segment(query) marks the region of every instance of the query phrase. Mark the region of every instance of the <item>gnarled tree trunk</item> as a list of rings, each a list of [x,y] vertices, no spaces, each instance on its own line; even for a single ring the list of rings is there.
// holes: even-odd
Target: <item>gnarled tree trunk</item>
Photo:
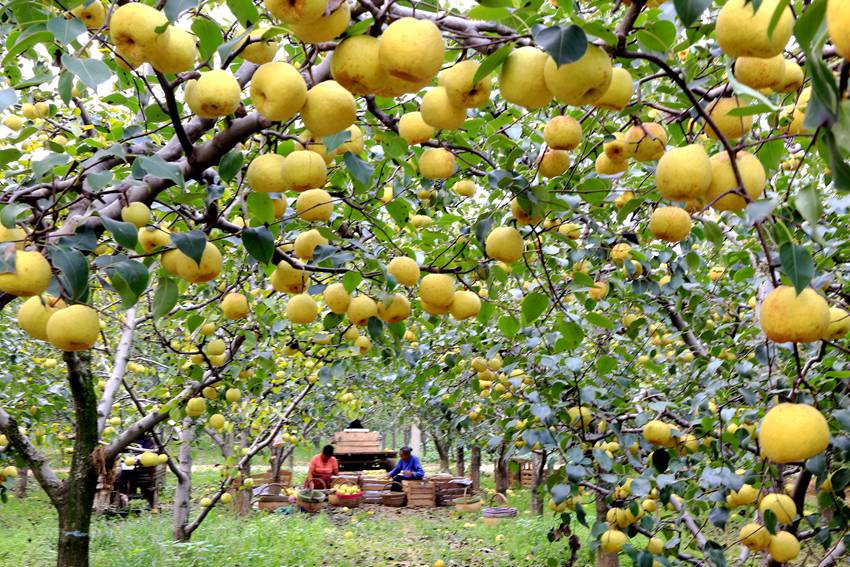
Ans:
[[[29,471],[28,467],[22,467],[19,472],[14,493],[17,498],[21,499],[27,497],[27,492],[29,476]]]
[[[508,461],[505,454],[506,452],[506,448],[504,443],[499,445],[499,449],[494,460],[494,475],[496,492],[504,495],[509,487],[510,480],[509,475]]]
[[[470,477],[472,481],[472,487],[473,491],[478,491],[480,487],[481,451],[480,445],[473,445],[471,449],[470,468]]]
[[[179,437],[180,445],[178,453],[178,462],[177,467],[180,472],[178,476],[175,491],[172,524],[172,536],[175,541],[188,541],[190,536],[186,531],[186,527],[189,521],[191,492],[191,473],[192,467],[191,446],[194,435],[194,418],[186,417],[182,420],[182,425]]]
[[[450,470],[449,459],[449,447],[435,434],[431,435],[435,447],[439,455],[440,469],[441,472],[447,472]]]
[[[464,448],[461,444],[460,446],[456,447],[456,475],[460,477],[465,476],[465,457]]]
[[[68,370],[68,381],[75,408],[75,439],[74,450],[68,476],[64,483],[62,505],[58,508],[59,516],[59,531],[57,547],[57,565],[61,567],[87,567],[89,562],[90,528],[93,504],[97,480],[97,476],[93,461],[93,453],[97,447],[98,438],[97,423],[97,397],[90,368],[91,354],[86,351],[79,353],[65,352],[64,357]]]
[[[618,555],[615,553],[608,553],[601,550],[598,551],[597,562],[597,567],[619,567]],[[596,502],[596,518],[598,522],[605,523],[607,522],[607,514],[609,507],[603,498],[597,495]]]
[[[544,510],[542,486],[545,479],[545,471],[547,456],[545,451],[540,452],[534,451],[532,454],[532,474],[531,497],[531,505],[532,513],[538,515],[542,515]]]

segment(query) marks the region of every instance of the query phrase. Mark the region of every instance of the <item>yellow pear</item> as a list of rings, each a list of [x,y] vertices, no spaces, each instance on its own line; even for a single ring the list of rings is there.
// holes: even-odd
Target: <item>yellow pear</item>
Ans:
[[[604,552],[615,554],[622,552],[629,540],[626,534],[619,530],[613,529],[609,529],[600,535],[600,547]]]
[[[773,31],[769,33],[771,20],[781,0],[763,0],[756,12],[753,3],[746,0],[729,0],[720,11],[716,22],[715,31],[717,41],[722,51],[731,57],[773,57],[780,54],[792,35],[794,22],[793,15],[787,4]]]
[[[780,531],[771,537],[768,547],[768,551],[772,560],[779,564],[785,564],[790,562],[798,557],[801,549],[799,541],[795,535],[787,531]]]
[[[454,296],[455,288],[454,278],[446,274],[432,273],[422,278],[420,285],[420,299],[425,303],[437,308],[446,308],[446,313],[451,304]]]
[[[287,155],[283,163],[283,182],[285,186],[297,192],[302,192],[310,189],[323,187],[326,181],[327,173],[327,168],[323,159],[317,153],[306,150],[296,150]]]
[[[245,175],[245,181],[251,189],[258,192],[269,193],[283,193],[287,188],[284,178],[285,157],[278,154],[262,154],[257,156],[250,162]]]
[[[384,78],[385,70],[381,67],[379,55],[379,39],[369,35],[357,35],[345,39],[334,49],[331,61],[331,72],[333,79],[353,94],[360,95],[368,95],[377,93],[381,89]]]
[[[665,206],[657,209],[652,213],[649,225],[650,232],[658,239],[670,242],[678,242],[685,239],[689,235],[692,225],[690,216],[687,211],[679,207]]]
[[[675,148],[665,153],[659,161],[656,171],[656,183],[659,193],[666,199],[682,202],[700,198],[708,191],[712,180],[712,169],[710,160],[703,146],[696,143],[679,148]]]
[[[455,292],[450,309],[450,314],[454,319],[459,321],[469,319],[477,316],[481,308],[481,301],[478,295],[472,291],[464,290],[460,290]]]
[[[343,155],[348,152],[355,154],[359,154],[363,152],[365,148],[364,141],[364,136],[362,130],[355,124],[353,124],[346,129],[350,134],[349,139],[341,144],[336,151],[336,155]]]
[[[830,324],[823,338],[826,340],[835,341],[845,336],[850,330],[850,313],[839,307],[830,307]]]
[[[387,272],[392,275],[398,284],[410,287],[418,284],[420,273],[420,269],[417,263],[414,259],[408,257],[400,256],[392,259],[387,266]]]
[[[464,197],[473,197],[476,192],[476,186],[475,182],[471,179],[462,179],[454,184],[452,187],[452,191],[459,196]]]
[[[377,316],[378,310],[378,306],[372,298],[366,295],[359,295],[352,298],[347,309],[347,317],[352,324],[359,326],[365,326],[371,317]]]
[[[206,400],[200,397],[196,397],[190,399],[187,403],[186,408],[186,412],[187,416],[192,417],[197,417],[203,414],[206,410]]]
[[[248,45],[242,49],[241,54],[242,58],[254,64],[261,65],[273,61],[276,53],[279,47],[278,43],[271,39],[263,39],[263,36],[271,29],[267,27],[259,27],[248,34],[242,43],[248,43]]]
[[[296,200],[296,211],[300,219],[308,221],[316,221],[327,222],[330,218],[333,211],[333,202],[330,194],[325,190],[316,188],[307,190],[301,193]]]
[[[446,89],[446,93],[451,103],[456,107],[471,108],[481,107],[488,102],[492,86],[489,75],[473,85],[473,78],[481,65],[478,61],[466,59],[439,73],[439,79],[438,84]]]
[[[751,130],[753,118],[752,115],[740,116],[728,114],[730,111],[745,107],[737,97],[723,97],[714,101],[708,108],[709,115],[719,131],[724,137],[730,141],[737,140]],[[706,125],[706,133],[709,137],[717,139],[719,136],[712,126]]]
[[[411,306],[409,300],[403,295],[399,293],[395,293],[387,296],[385,299],[377,304],[377,316],[383,321],[389,324],[401,322],[409,317],[411,312]]]
[[[419,174],[427,179],[437,180],[440,179],[446,179],[452,175],[456,168],[456,160],[454,154],[443,148],[426,148],[419,159]]]
[[[250,90],[251,101],[262,116],[273,121],[286,121],[296,115],[304,106],[307,99],[307,87],[304,78],[292,65],[282,62],[269,62],[260,66],[252,76]]]
[[[48,318],[46,332],[49,342],[61,350],[71,352],[89,349],[95,344],[100,334],[100,323],[97,311],[87,306],[78,304],[67,307],[58,311]]]
[[[560,115],[552,118],[547,122],[544,128],[543,133],[544,140],[549,147],[556,150],[571,150],[578,146],[582,138],[582,125],[570,115]]]
[[[466,109],[452,104],[444,87],[440,86],[431,89],[423,96],[420,105],[420,111],[423,121],[427,124],[435,128],[443,130],[452,130],[460,128],[466,119]]]
[[[290,28],[293,34],[300,40],[305,43],[319,43],[331,41],[343,33],[347,29],[350,22],[350,8],[347,1],[343,1],[335,10],[328,15],[324,16],[313,22],[300,24],[291,24]]]
[[[550,149],[545,150],[540,159],[538,166],[538,170],[541,176],[547,178],[551,178],[556,177],[564,173],[570,165],[570,158],[568,152],[562,150]]]
[[[784,464],[804,461],[819,454],[827,448],[830,437],[828,424],[821,412],[807,404],[780,403],[768,411],[760,424],[758,437],[760,450],[762,456],[777,464]]]
[[[3,118],[2,124],[11,130],[16,131],[20,130],[23,125],[23,120],[20,116],[14,115],[9,115]]]
[[[791,497],[785,494],[775,493],[771,493],[764,496],[760,502],[759,509],[763,516],[768,509],[775,515],[779,524],[784,524],[789,523],[797,517],[797,511],[796,506]]]
[[[0,224],[0,243],[15,242],[16,249],[21,250],[24,248],[27,231],[20,227],[11,228],[10,229]]]
[[[310,296],[306,294],[298,294],[292,296],[288,301],[286,306],[285,313],[286,318],[291,322],[295,324],[308,324],[315,320],[318,313],[318,307],[314,299]]]
[[[604,153],[599,153],[595,162],[595,170],[598,175],[607,176],[618,175],[628,170],[628,164],[626,160],[614,160]]]
[[[804,82],[804,74],[802,69],[795,59],[785,59],[784,64],[784,68],[782,80],[778,84],[773,87],[774,91],[785,93],[795,92],[801,88]]]
[[[28,297],[42,294],[48,287],[52,276],[50,264],[41,253],[35,251],[15,250],[15,273],[0,273],[0,290],[11,295]]]
[[[672,436],[672,427],[668,424],[659,420],[651,420],[643,426],[642,434],[645,439],[652,444],[665,446],[670,443]]]
[[[272,288],[279,292],[294,294],[302,293],[306,290],[309,283],[309,275],[305,270],[294,267],[285,260],[281,260],[276,267],[271,277]]]
[[[716,210],[740,211],[746,206],[747,202],[743,197],[737,194],[725,194],[739,185],[738,184],[727,152],[722,152],[710,157],[711,169],[711,184],[703,199],[706,204],[714,203],[710,205]],[[743,180],[745,190],[751,200],[756,200],[763,194],[766,181],[766,175],[763,166],[758,158],[747,152],[739,151],[736,156],[738,168]]]
[[[736,60],[734,68],[735,78],[740,82],[754,89],[775,88],[783,83],[786,61],[783,55],[779,54],[771,58],[740,57]]]
[[[72,15],[82,21],[88,30],[97,30],[103,25],[106,15],[106,9],[100,0],[95,0],[88,4],[84,2],[70,11]]]
[[[511,212],[513,217],[519,225],[537,225],[543,220],[541,216],[537,215],[533,215],[533,211],[527,212],[524,210],[518,198],[514,198],[511,202]]]
[[[798,296],[794,287],[782,285],[770,292],[762,303],[759,316],[761,327],[765,334],[770,340],[781,343],[786,342],[811,342],[821,340],[830,325],[830,316],[829,307],[825,299],[814,290],[806,287]]]
[[[25,301],[18,310],[17,316],[20,327],[32,337],[41,340],[47,340],[47,333],[46,329],[48,321],[53,314],[67,306],[61,298],[57,298],[49,295],[45,295],[42,297],[34,296]]]
[[[133,60],[143,61],[147,59],[155,45],[159,34],[156,30],[168,24],[165,14],[146,4],[132,2],[120,6],[115,9],[110,18],[109,29],[111,41],[119,51]]]
[[[753,551],[761,551],[767,548],[771,540],[771,535],[769,531],[765,526],[755,523],[750,523],[743,526],[739,533],[739,539],[743,545]]]
[[[324,14],[328,7],[328,0],[264,0],[264,4],[275,17],[289,24],[307,24],[318,21]]]
[[[345,129],[354,123],[356,116],[356,106],[352,94],[335,81],[329,80],[320,83],[311,88],[307,93],[306,102],[301,110],[302,119],[305,125],[314,136],[323,137],[333,134]]]
[[[432,218],[426,215],[417,214],[410,216],[409,221],[412,226],[417,229],[429,225],[433,222]]]
[[[510,264],[517,261],[521,258],[524,251],[524,244],[522,236],[517,230],[511,227],[498,227],[493,229],[487,237],[485,243],[485,249],[488,257]]]
[[[597,108],[616,111],[623,110],[629,103],[634,91],[634,86],[632,77],[629,71],[622,67],[617,67],[612,69],[612,79],[608,88],[602,96],[593,103]]]
[[[239,106],[240,102],[241,88],[235,77],[228,71],[219,69],[201,73],[201,77],[194,82],[187,82],[185,94],[185,101],[196,115],[203,118],[215,118],[233,114]]]
[[[183,279],[191,283],[201,283],[210,281],[219,275],[222,268],[222,256],[220,250],[213,244],[207,241],[201,259],[200,264],[182,252],[180,252],[176,259],[176,267],[178,275]]]
[[[392,77],[415,83],[430,81],[437,73],[444,60],[445,45],[439,28],[430,20],[405,17],[392,22],[380,36],[379,54],[382,65]]]
[[[850,0],[827,0],[826,21],[830,39],[836,50],[844,59],[850,61]]]
[[[592,44],[588,44],[587,51],[578,61],[560,66],[549,56],[544,67],[544,78],[549,91],[553,93],[556,99],[566,104],[577,106],[592,104],[605,94],[612,82],[612,67],[610,58],[601,48]]]
[[[156,42],[148,54],[147,59],[156,70],[162,73],[177,73],[192,70],[198,54],[194,36],[181,28],[170,26],[163,33],[158,35]]]
[[[314,250],[316,246],[328,244],[328,240],[322,236],[318,230],[312,229],[299,234],[296,238],[294,244],[294,252],[301,260],[308,260],[312,259]]]
[[[171,242],[170,234],[167,229],[155,227],[145,227],[139,228],[138,235],[138,240],[140,245],[145,252],[149,253],[159,248],[169,245]]]
[[[624,161],[629,158],[633,157],[635,148],[628,141],[624,132],[616,132],[614,135],[614,139],[603,143],[603,152],[611,161]]]
[[[347,312],[351,299],[350,295],[342,283],[334,283],[327,286],[323,293],[323,298],[329,309],[334,313],[339,314],[343,314]]]
[[[547,86],[544,75],[544,68],[549,57],[545,52],[531,46],[524,46],[512,51],[508,56],[502,66],[499,79],[499,87],[501,96],[507,101],[530,110],[541,108],[549,104],[554,96]]]
[[[399,135],[410,145],[420,144],[429,140],[435,135],[435,128],[423,121],[421,112],[409,112],[402,115],[398,123],[398,127]]]
[[[222,297],[221,306],[223,314],[227,319],[236,320],[244,318],[250,311],[247,298],[244,294],[231,292]]]
[[[148,206],[142,202],[134,202],[122,208],[121,213],[121,217],[123,221],[133,224],[137,228],[143,228],[149,221],[151,216],[151,212]]]
[[[661,158],[664,153],[668,139],[668,134],[662,125],[654,122],[650,122],[631,127],[625,134],[625,140],[627,144],[631,149],[631,153],[637,161],[644,162],[657,160]]]

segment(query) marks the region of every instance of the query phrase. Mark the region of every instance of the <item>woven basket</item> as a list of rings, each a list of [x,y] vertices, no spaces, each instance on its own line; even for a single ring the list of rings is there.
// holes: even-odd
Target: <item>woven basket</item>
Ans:
[[[481,510],[482,504],[480,496],[462,496],[464,497],[455,498],[452,502],[456,510],[461,513],[476,513]]]
[[[313,513],[317,512],[323,508],[327,502],[327,495],[323,492],[312,488],[314,482],[312,481],[307,483],[311,488],[304,489],[299,491],[297,497],[297,504],[302,510],[309,513]]]
[[[483,524],[490,526],[495,525],[505,520],[516,518],[518,511],[516,508],[504,506],[500,507],[493,506],[495,499],[500,499],[502,504],[507,504],[507,498],[503,495],[499,493],[495,493],[488,501],[489,506],[481,511]]]
[[[358,493],[352,494],[335,494],[336,497],[339,503],[338,506],[343,506],[351,508],[357,507],[362,503],[364,496],[362,492]]]
[[[406,495],[402,492],[385,491],[381,493],[381,504],[385,506],[392,507],[401,507],[405,506],[406,502]]]
[[[289,505],[289,500],[288,496],[284,496],[267,494],[265,495],[261,495],[258,500],[258,509],[266,511],[273,512],[279,508]]]

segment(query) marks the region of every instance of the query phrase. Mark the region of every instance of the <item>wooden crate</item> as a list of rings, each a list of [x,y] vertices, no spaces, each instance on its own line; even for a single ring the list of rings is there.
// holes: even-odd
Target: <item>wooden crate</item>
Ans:
[[[432,507],[436,506],[435,483],[425,480],[405,480],[401,482],[403,490],[407,497],[407,507]]]
[[[461,477],[453,477],[446,479],[434,480],[435,486],[435,492],[436,504],[439,506],[445,506],[452,505],[454,499],[463,496],[468,496],[472,494],[472,480]]]
[[[367,431],[342,431],[334,434],[332,441],[336,453],[369,453],[382,451],[382,437],[379,432]]]

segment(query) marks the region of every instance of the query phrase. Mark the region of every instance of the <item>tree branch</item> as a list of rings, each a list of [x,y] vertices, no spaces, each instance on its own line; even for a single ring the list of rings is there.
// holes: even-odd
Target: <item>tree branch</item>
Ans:
[[[21,433],[17,422],[4,409],[0,407],[0,431],[5,434],[15,452],[23,458],[41,486],[47,494],[56,509],[61,506],[63,493],[63,484],[49,465],[43,453],[33,445],[27,437]]]

